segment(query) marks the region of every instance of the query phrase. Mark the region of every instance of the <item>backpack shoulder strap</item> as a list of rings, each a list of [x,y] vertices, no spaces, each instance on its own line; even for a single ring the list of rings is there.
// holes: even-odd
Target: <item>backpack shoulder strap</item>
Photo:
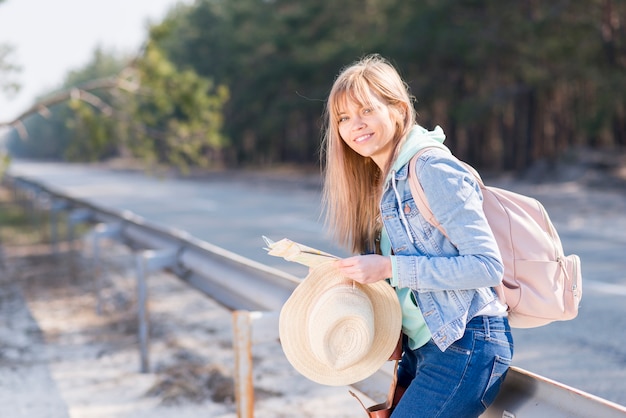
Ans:
[[[443,227],[435,217],[430,208],[426,197],[422,187],[415,173],[416,162],[421,155],[432,147],[425,147],[416,153],[409,162],[409,171],[408,173],[409,183],[414,200],[418,209],[427,221],[441,232],[445,236],[449,238]],[[475,178],[481,189],[485,189],[486,187],[480,175],[475,168],[465,162],[458,160]]]
[[[448,238],[447,234],[442,226],[435,217],[429,205],[423,189],[415,172],[416,163],[419,157],[431,147],[425,147],[413,156],[409,163],[408,179],[412,195],[418,209],[424,218],[432,225]]]
[[[487,187],[484,183],[480,175],[476,169],[469,164],[463,161],[459,160],[459,161],[475,178],[480,188],[483,189],[487,188]]]

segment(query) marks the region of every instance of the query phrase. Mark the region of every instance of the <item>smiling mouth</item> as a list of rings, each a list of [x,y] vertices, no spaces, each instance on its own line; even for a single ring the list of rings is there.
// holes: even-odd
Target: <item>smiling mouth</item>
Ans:
[[[364,141],[370,138],[373,134],[371,133],[363,135],[362,135],[354,139],[354,142],[359,143]]]

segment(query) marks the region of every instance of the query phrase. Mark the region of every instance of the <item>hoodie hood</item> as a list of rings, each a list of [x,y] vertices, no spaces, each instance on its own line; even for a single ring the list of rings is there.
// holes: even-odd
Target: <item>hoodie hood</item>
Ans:
[[[448,148],[443,143],[446,137],[445,134],[440,126],[436,126],[431,132],[419,125],[415,125],[409,133],[406,139],[402,145],[397,157],[393,164],[389,174],[388,175],[386,181],[389,180],[393,172],[397,171],[402,167],[409,162],[412,157],[418,152],[424,148],[429,147],[435,147],[446,150],[450,152]]]

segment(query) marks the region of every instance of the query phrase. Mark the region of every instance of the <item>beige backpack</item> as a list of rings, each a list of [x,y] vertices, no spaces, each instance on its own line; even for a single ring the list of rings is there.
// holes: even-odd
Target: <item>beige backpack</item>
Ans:
[[[554,321],[574,319],[578,313],[578,308],[582,295],[582,280],[579,256],[575,255],[565,256],[560,239],[543,205],[536,199],[496,187],[485,186],[477,171],[468,164],[463,163],[478,181],[483,194],[483,208],[498,245],[504,265],[504,274],[503,283],[495,289],[500,299],[508,305],[508,316],[511,327],[522,328],[538,327]],[[419,181],[414,174],[416,161],[420,154],[429,148],[425,148],[412,158],[409,169],[409,181],[413,197],[420,212],[426,220],[447,236],[444,230],[431,211]]]

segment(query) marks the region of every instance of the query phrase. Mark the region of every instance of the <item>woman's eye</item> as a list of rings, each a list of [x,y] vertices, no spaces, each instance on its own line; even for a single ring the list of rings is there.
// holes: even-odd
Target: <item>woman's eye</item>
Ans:
[[[338,119],[339,123],[340,123],[344,122],[348,120],[348,117],[346,116],[343,116],[339,117],[339,121]]]
[[[364,114],[367,114],[372,112],[372,109],[370,108],[364,108],[363,111]]]

